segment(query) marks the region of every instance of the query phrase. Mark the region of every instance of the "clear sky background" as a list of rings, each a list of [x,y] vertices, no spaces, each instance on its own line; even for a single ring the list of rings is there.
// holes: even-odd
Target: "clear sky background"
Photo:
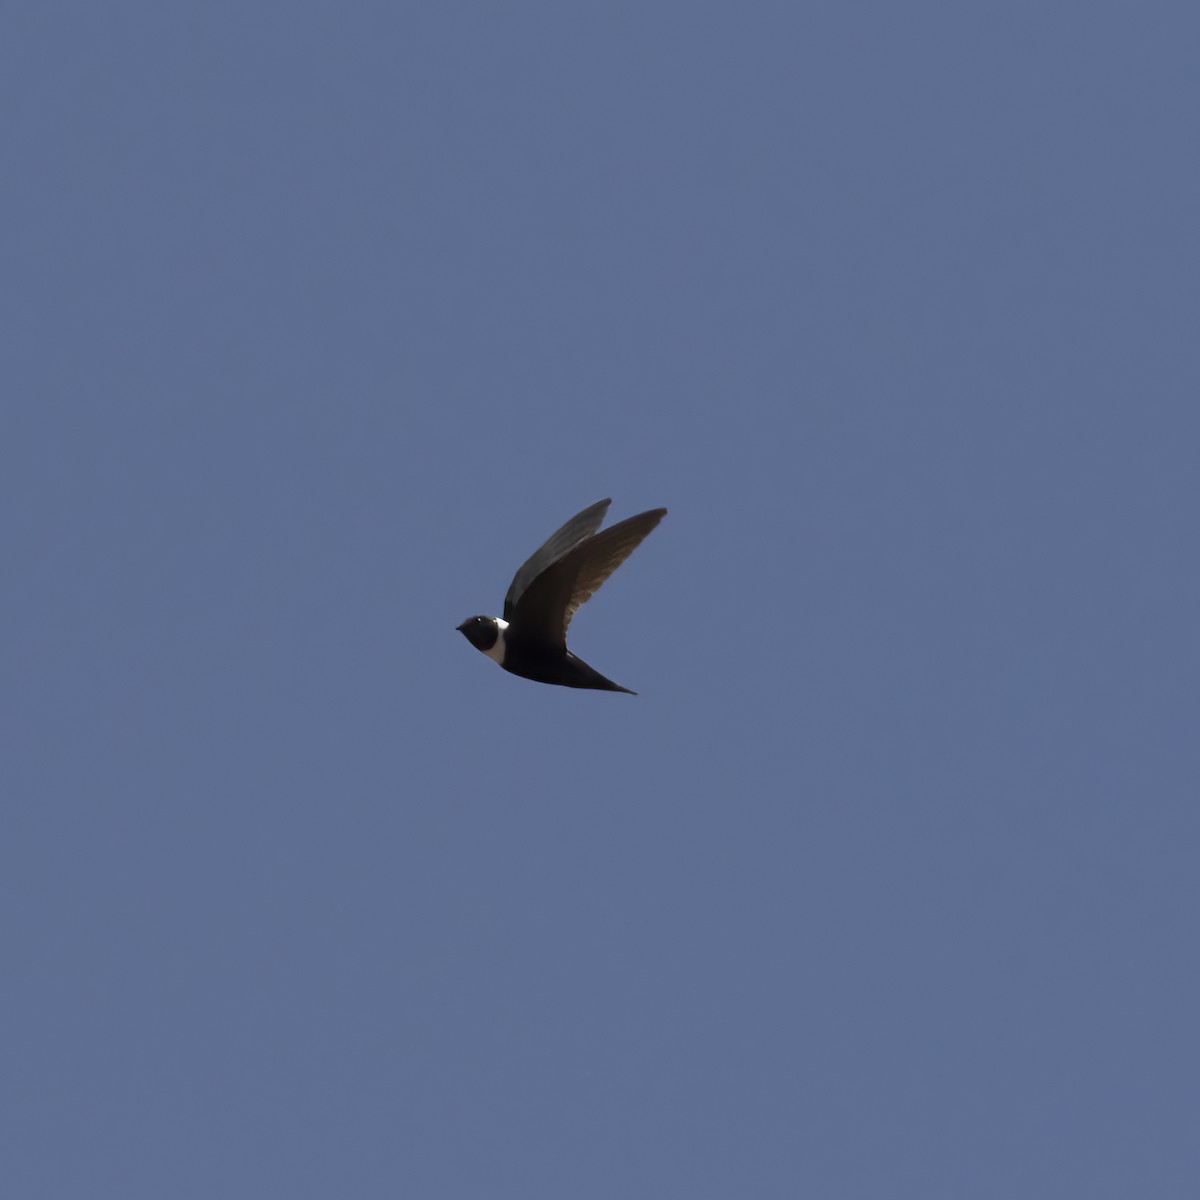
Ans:
[[[1190,4],[131,3],[9,5],[0,49],[3,131],[0,680],[0,1191],[19,1200],[406,1197],[422,1200],[1190,1198],[1199,1180],[1200,488],[1200,179],[1196,8]],[[514,569],[562,520],[605,495],[614,520],[663,504],[670,515],[571,626],[574,649],[639,697],[547,688],[503,674],[454,632],[466,615],[497,612]]]

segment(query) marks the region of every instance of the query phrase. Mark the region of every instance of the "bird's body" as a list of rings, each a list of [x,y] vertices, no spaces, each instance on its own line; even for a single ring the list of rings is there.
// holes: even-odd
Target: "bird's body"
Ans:
[[[631,692],[607,678],[566,649],[565,638],[571,618],[660,521],[667,511],[661,507],[632,517],[598,533],[610,500],[605,499],[580,512],[552,535],[518,570],[506,595],[503,618],[474,616],[457,627],[474,646],[509,672],[535,681],[577,688]]]

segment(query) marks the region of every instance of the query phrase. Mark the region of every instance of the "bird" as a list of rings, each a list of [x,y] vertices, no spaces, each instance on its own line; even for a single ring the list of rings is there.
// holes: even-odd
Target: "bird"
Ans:
[[[502,618],[476,615],[456,627],[473,646],[509,672],[533,681],[562,686],[637,694],[607,678],[566,648],[566,630],[575,614],[667,514],[664,507],[634,515],[598,533],[612,499],[607,498],[590,505],[566,522],[518,569],[505,597]]]

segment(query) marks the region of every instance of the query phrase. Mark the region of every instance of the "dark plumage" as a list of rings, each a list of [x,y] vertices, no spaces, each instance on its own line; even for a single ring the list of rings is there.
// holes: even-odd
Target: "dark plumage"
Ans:
[[[580,512],[554,533],[516,572],[505,598],[503,619],[477,615],[457,626],[470,643],[512,673],[543,683],[633,693],[602,675],[566,649],[566,632],[573,615],[600,587],[662,519],[667,510],[661,507],[632,517],[597,533],[612,500],[605,499]]]

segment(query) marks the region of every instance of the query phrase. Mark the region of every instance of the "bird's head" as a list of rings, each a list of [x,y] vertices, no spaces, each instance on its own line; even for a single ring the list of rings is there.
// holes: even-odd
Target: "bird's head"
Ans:
[[[478,615],[471,617],[460,624],[457,628],[475,648],[485,653],[494,648],[499,637],[501,624],[496,618]]]

